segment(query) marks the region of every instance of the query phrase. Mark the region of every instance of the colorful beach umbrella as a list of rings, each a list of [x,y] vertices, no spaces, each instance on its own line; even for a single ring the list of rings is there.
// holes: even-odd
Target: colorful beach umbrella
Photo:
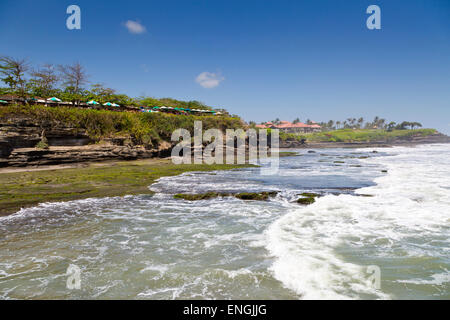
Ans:
[[[53,98],[48,98],[47,101],[58,102],[62,102],[62,100],[55,97],[51,97]]]

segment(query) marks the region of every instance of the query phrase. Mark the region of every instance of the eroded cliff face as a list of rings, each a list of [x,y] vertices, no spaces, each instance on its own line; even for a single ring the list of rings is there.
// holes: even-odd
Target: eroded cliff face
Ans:
[[[141,158],[169,156],[173,144],[164,141],[157,146],[137,146],[131,137],[115,137],[97,141],[93,139],[83,130],[67,126],[62,123],[57,124],[50,122],[22,117],[15,117],[6,119],[0,119],[0,167],[13,166],[48,165],[91,161],[116,160],[128,160]],[[43,136],[47,138],[49,149],[39,149],[35,146],[41,141]]]
[[[116,136],[99,140],[91,137],[87,134],[86,130],[72,127],[63,122],[49,121],[41,118],[37,119],[22,115],[13,115],[7,118],[0,118],[0,167],[15,166],[15,167],[49,165],[108,160],[130,160],[154,157],[169,157],[175,143],[165,141],[152,145],[140,145],[130,136]],[[347,147],[351,148],[370,147],[388,147],[394,145],[411,145],[429,143],[450,143],[450,137],[437,133],[432,135],[422,136],[401,137],[394,140],[384,141],[358,142],[304,142],[293,139],[280,141],[279,148],[320,148]],[[35,148],[45,135],[49,147],[45,149]],[[208,143],[204,142],[203,148]],[[270,138],[267,142],[270,146]]]

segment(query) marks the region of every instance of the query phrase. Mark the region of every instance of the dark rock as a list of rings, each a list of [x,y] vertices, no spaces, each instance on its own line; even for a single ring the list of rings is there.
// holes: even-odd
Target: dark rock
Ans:
[[[176,199],[182,199],[190,201],[204,200],[214,198],[219,197],[221,194],[214,192],[206,192],[208,193],[200,194],[175,194],[174,197]]]
[[[234,196],[235,197],[242,200],[267,200],[271,197],[276,196],[278,192],[274,191],[272,192],[248,193],[236,193],[238,194],[227,193],[209,192],[201,194],[175,194],[174,197],[176,199],[182,199],[190,201],[205,200],[220,197]]]
[[[307,197],[303,198],[299,198],[297,201],[297,203],[304,205],[308,205],[313,203],[315,202],[315,198],[313,197]]]
[[[258,193],[240,193],[233,195],[237,198],[243,200],[268,200],[269,197],[272,197],[276,196],[277,192],[262,192]]]
[[[300,196],[312,198],[319,197],[322,195],[315,193],[306,192],[299,194]]]

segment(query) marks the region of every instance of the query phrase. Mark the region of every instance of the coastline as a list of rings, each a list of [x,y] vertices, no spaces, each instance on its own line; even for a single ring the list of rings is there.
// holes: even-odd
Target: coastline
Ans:
[[[0,217],[10,215],[24,208],[31,207],[46,202],[57,202],[84,199],[143,194],[153,194],[148,187],[159,178],[166,176],[172,176],[191,171],[205,171],[228,170],[250,167],[255,165],[241,165],[219,164],[210,165],[204,164],[191,164],[175,165],[167,158],[152,158],[141,160],[93,162],[89,163],[81,163],[54,165],[42,167],[37,166],[16,168],[12,167],[0,168],[0,184],[3,188],[0,192]]]
[[[143,194],[152,194],[148,187],[160,177],[177,175],[191,171],[204,171],[229,170],[254,166],[249,164],[241,165],[230,165],[226,164],[212,165],[203,164],[175,165],[167,158],[150,158],[134,160],[112,160],[65,163],[50,165],[36,165],[21,167],[6,167],[0,168],[0,184],[3,188],[0,192],[0,217],[10,215],[24,208],[35,206],[39,203],[69,201],[90,198],[96,198]],[[450,143],[449,137],[442,135],[437,139],[431,139],[418,141],[376,142],[309,142],[303,145],[287,146],[280,146],[280,157],[295,156],[295,152],[288,151],[294,149],[354,148],[373,148],[401,146],[408,146],[412,147],[423,144],[442,143]]]
[[[303,149],[308,148],[312,149],[335,148],[389,148],[397,146],[414,147],[414,146],[430,144],[450,143],[450,137],[442,134],[437,134],[435,135],[422,137],[418,137],[411,139],[398,139],[390,141],[371,141],[343,142],[314,141],[307,141],[304,145],[297,142],[286,141],[280,144],[280,149]]]

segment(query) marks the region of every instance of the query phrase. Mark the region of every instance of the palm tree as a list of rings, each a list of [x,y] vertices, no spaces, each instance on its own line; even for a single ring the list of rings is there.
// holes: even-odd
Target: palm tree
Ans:
[[[395,128],[396,124],[396,122],[391,121],[387,126],[387,130],[390,131],[391,131]]]
[[[373,128],[374,127],[377,127],[379,119],[378,115],[377,117],[376,115],[372,123]]]
[[[337,120],[339,121],[336,121],[336,128],[339,129],[341,124],[341,121]]]
[[[327,127],[331,129],[332,129],[334,125],[334,121],[333,120],[329,120],[327,124]]]
[[[418,122],[414,122],[410,123],[411,130],[412,129],[416,128],[414,127],[420,128],[418,127],[422,127],[422,124]]]
[[[363,126],[364,119],[365,118],[361,117],[358,119],[358,126],[361,130],[362,124]]]

